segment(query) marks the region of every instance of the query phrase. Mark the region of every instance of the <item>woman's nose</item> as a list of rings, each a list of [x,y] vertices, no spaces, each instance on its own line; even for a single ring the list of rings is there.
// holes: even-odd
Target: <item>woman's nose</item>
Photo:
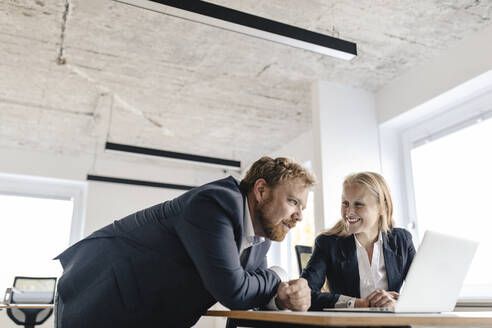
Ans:
[[[351,217],[351,216],[355,215],[355,212],[353,207],[352,206],[348,206],[350,207],[347,207],[346,214],[347,217]]]

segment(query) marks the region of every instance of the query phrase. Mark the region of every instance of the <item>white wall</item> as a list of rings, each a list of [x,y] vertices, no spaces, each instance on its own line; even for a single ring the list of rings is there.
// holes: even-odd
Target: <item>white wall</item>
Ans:
[[[314,149],[313,144],[313,137],[312,128],[296,138],[283,145],[284,146],[269,155],[274,158],[279,157],[288,157],[293,159],[297,162],[302,164],[313,160],[313,153]]]
[[[180,195],[184,191],[140,186],[139,186],[90,181],[88,185],[88,198],[87,217],[85,225],[85,235],[87,235],[103,226],[123,217],[138,210],[149,207]]]
[[[388,182],[391,190],[395,207],[395,217],[398,224],[405,227],[417,218],[413,206],[414,202],[412,190],[413,190],[408,144],[409,140],[405,140],[405,135],[409,136],[410,132],[422,135],[429,132],[428,128],[417,128],[425,122],[432,120],[437,122],[432,130],[443,129],[448,125],[453,125],[482,110],[490,110],[490,102],[486,96],[492,93],[492,69],[439,95],[384,122],[379,125],[381,150],[382,171]],[[412,231],[412,225],[408,226]]]
[[[287,143],[280,149],[272,153],[271,156],[286,156],[295,158],[299,162],[311,161],[312,169],[316,176],[318,184],[315,188],[315,227],[316,233],[330,226],[339,219],[339,204],[343,180],[346,175],[352,172],[367,170],[380,172],[380,164],[377,116],[374,95],[363,90],[325,81],[319,81],[312,84],[312,130],[306,132],[295,139]]]
[[[412,180],[408,173],[408,162],[401,137],[402,133],[423,121],[441,114],[457,106],[480,96],[489,91],[492,72],[492,25],[480,32],[478,32],[466,39],[458,41],[440,56],[409,71],[388,84],[376,93],[376,104],[380,126],[381,155],[382,159],[382,172],[388,181],[395,203],[395,216],[399,224],[406,226],[416,214],[412,212],[413,195],[407,191],[411,186]]]
[[[376,100],[379,122],[384,122],[414,108],[443,93],[487,71],[492,69],[492,25],[480,32],[475,33],[467,39],[459,41],[440,56],[411,70],[388,84],[377,92]]]
[[[316,227],[317,232],[333,225],[340,217],[340,199],[342,188],[342,183],[345,176],[352,172],[363,171],[371,171],[380,172],[380,167],[377,120],[374,95],[365,91],[329,82],[321,81],[313,84],[313,133],[314,157],[313,168],[319,182],[318,187],[315,191],[315,205]]]

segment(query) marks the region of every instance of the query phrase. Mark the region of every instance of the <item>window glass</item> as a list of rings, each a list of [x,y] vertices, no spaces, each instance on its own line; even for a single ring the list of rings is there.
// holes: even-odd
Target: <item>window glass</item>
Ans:
[[[313,246],[315,237],[314,220],[314,195],[313,191],[310,191],[308,197],[306,208],[303,212],[303,220],[300,222],[298,222],[295,228],[291,230],[292,237],[291,238],[291,249],[290,253],[292,254],[290,264],[290,269],[294,276],[299,275],[299,271],[298,266],[295,249],[295,245]]]
[[[66,200],[5,195],[0,194],[0,241],[2,245],[2,268],[0,272],[0,291],[12,286],[15,276],[47,277],[60,275],[62,270],[59,261],[52,260],[69,245],[70,230],[73,213],[73,200]]]
[[[430,141],[411,150],[412,171],[415,194],[418,233],[421,239],[425,230],[434,230],[479,241],[480,244],[467,276],[461,293],[461,297],[492,297],[492,263],[489,258],[492,253],[492,240],[490,236],[492,229],[492,215],[489,209],[492,184],[492,119],[488,119],[435,140]]]

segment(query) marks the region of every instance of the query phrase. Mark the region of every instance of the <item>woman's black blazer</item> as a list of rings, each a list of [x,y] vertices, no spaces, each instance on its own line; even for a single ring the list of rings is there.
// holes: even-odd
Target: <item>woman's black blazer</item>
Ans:
[[[345,295],[360,298],[360,282],[358,264],[355,240],[353,235],[346,237],[322,234],[317,236],[312,256],[301,276],[307,280],[311,291],[311,310],[319,310],[326,308],[334,307],[340,295]],[[411,235],[407,230],[400,228],[395,228],[382,235],[384,258],[389,290],[399,292],[414,257],[415,251]],[[330,292],[326,293],[320,291],[327,278]]]

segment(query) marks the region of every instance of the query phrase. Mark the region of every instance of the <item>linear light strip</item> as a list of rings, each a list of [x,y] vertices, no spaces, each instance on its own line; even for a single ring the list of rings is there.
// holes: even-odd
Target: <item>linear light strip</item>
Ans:
[[[184,153],[174,152],[150,148],[141,147],[122,144],[107,142],[105,148],[111,150],[133,153],[155,156],[184,160],[197,162],[227,166],[238,168],[240,168],[241,164],[240,161],[237,161],[219,158],[196,155]]]
[[[155,182],[150,181],[138,180],[119,178],[105,176],[91,175],[87,175],[87,180],[92,181],[104,182],[124,184],[130,185],[134,185],[152,187],[171,189],[182,190],[189,190],[195,188],[195,186],[191,186],[174,184]]]
[[[157,12],[224,29],[272,41],[339,58],[349,60],[357,55],[357,48],[355,43],[315,32],[254,15],[232,9],[203,1],[191,0],[114,0],[114,1]]]

